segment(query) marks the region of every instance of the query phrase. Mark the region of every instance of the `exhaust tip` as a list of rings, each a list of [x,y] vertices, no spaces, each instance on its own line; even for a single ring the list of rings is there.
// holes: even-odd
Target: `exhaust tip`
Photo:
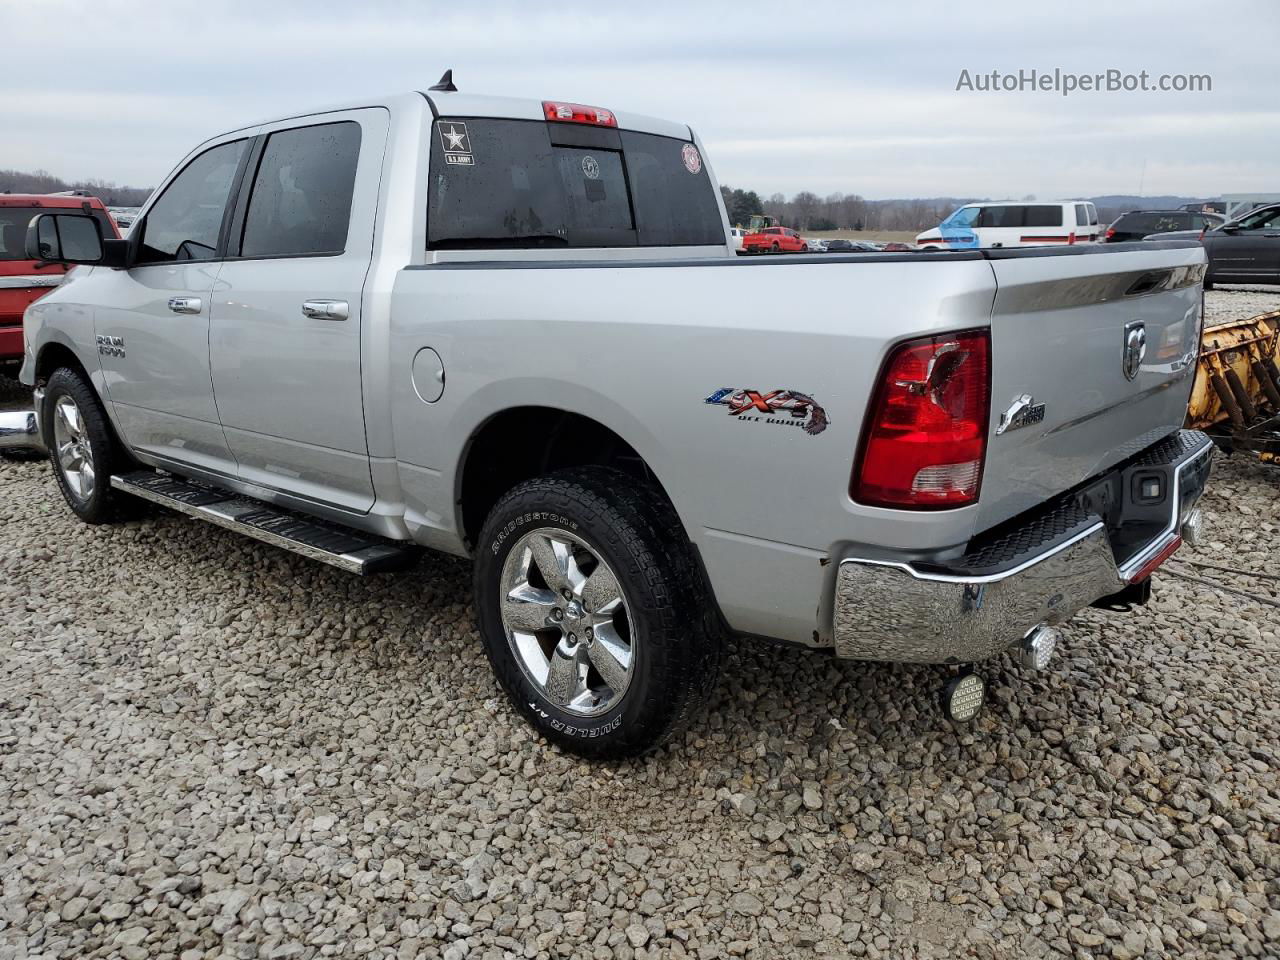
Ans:
[[[1014,646],[1014,655],[1021,667],[1032,670],[1045,670],[1054,655],[1058,640],[1058,630],[1045,626],[1037,626]]]

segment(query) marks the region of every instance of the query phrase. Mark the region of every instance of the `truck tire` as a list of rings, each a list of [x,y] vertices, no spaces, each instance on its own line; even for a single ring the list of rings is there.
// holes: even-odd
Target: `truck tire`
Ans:
[[[47,381],[41,417],[41,425],[56,479],[66,502],[81,520],[90,524],[101,524],[123,519],[127,513],[124,496],[109,485],[112,474],[131,468],[131,461],[114,434],[103,408],[94,390],[78,371],[63,366],[56,370]]]
[[[718,674],[723,635],[702,574],[673,511],[655,490],[616,470],[582,467],[527,481],[506,493],[489,513],[479,539],[474,573],[475,601],[481,636],[495,674],[516,708],[542,736],[571,752],[594,759],[618,759],[651,750],[680,730],[708,696]]]

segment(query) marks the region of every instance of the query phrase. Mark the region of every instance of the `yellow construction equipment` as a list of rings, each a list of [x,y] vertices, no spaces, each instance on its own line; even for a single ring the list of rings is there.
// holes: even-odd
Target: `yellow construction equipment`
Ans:
[[[1275,461],[1280,453],[1280,310],[1249,318],[1206,326],[1203,333],[1196,376],[1188,409],[1187,426],[1209,432],[1224,448],[1255,450],[1264,460]]]

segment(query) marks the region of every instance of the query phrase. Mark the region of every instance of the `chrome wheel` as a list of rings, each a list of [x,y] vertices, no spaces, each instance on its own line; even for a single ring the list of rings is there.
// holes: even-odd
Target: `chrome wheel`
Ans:
[[[83,416],[72,396],[64,395],[57,398],[53,418],[53,431],[57,461],[68,488],[78,500],[88,501],[94,493],[96,480],[93,462],[93,453]]]
[[[528,680],[552,703],[567,713],[587,717],[603,714],[620,702],[631,680],[635,662],[635,651],[625,597],[612,570],[585,541],[561,529],[543,528],[524,534],[512,549],[503,566],[500,598],[502,623],[514,657]]]

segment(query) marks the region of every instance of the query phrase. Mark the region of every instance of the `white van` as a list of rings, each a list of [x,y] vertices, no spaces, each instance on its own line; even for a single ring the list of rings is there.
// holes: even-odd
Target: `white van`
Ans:
[[[924,249],[952,249],[1012,247],[1062,243],[1071,244],[1099,241],[1102,231],[1094,203],[1076,200],[1043,202],[1011,201],[974,203],[963,206],[951,214],[937,227],[919,234],[915,242]]]

